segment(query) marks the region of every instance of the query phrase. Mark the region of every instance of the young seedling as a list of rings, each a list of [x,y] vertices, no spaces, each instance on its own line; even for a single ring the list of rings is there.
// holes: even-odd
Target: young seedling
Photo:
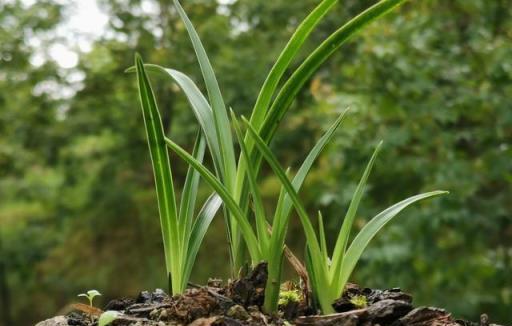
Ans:
[[[99,291],[95,290],[90,290],[85,293],[82,293],[77,296],[80,297],[85,297],[88,299],[89,303],[90,306],[93,307],[93,299],[98,296],[101,296],[101,294]]]

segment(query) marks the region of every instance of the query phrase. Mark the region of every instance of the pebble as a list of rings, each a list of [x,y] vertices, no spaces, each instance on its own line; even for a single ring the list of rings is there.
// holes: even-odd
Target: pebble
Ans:
[[[240,305],[234,305],[228,310],[227,315],[229,317],[230,317],[241,320],[246,320],[250,318],[250,316],[248,312]]]
[[[156,319],[159,315],[159,311],[157,309],[153,309],[149,314],[150,318],[152,319]]]
[[[166,309],[162,309],[160,313],[159,318],[160,320],[164,320],[168,318],[168,313]]]
[[[36,326],[66,326],[68,325],[67,318],[63,316],[58,316],[38,323]]]

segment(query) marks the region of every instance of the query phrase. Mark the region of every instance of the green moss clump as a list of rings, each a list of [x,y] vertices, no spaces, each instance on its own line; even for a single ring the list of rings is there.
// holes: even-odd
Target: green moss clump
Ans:
[[[290,303],[296,303],[300,302],[301,296],[298,290],[288,290],[284,291],[279,292],[279,298],[278,305],[283,306],[287,305]]]
[[[351,303],[357,308],[363,308],[367,307],[367,298],[363,295],[354,295],[350,300]]]

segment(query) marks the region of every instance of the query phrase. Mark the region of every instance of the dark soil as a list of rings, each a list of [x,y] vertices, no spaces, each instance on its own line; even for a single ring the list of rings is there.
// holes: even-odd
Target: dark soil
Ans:
[[[379,290],[359,287],[353,284],[348,285],[343,295],[333,305],[337,313],[330,315],[318,316],[316,311],[309,302],[290,302],[285,306],[280,306],[280,312],[273,316],[262,313],[262,307],[264,296],[264,286],[266,282],[266,264],[261,264],[245,277],[224,285],[220,280],[211,280],[206,287],[192,286],[182,295],[170,297],[163,291],[158,289],[153,292],[142,291],[136,298],[115,299],[109,303],[102,309],[118,311],[120,316],[110,325],[117,326],[155,326],[178,325],[206,326],[213,325],[320,325],[365,326],[379,325],[384,326],[492,326],[486,315],[482,315],[480,321],[476,322],[455,319],[445,310],[432,307],[414,307],[412,296],[403,292],[399,289]],[[60,316],[41,322],[35,326],[59,326],[72,325],[83,326],[98,325],[98,317],[103,311],[74,303],[66,316]]]

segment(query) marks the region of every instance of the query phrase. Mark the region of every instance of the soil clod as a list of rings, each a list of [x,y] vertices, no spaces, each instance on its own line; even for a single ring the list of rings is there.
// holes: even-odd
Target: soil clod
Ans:
[[[244,306],[256,305],[260,307],[263,305],[264,297],[264,288],[266,284],[268,276],[267,263],[260,263],[247,275],[238,280],[235,280],[230,286],[228,291],[232,298],[235,302]]]
[[[397,300],[386,299],[386,300],[379,301],[369,306],[365,315],[365,317],[367,316],[366,320],[370,321],[374,324],[385,325],[389,325],[395,321],[409,313],[413,308],[411,304],[403,301]]]
[[[430,307],[421,307],[413,310],[409,312],[409,313],[392,324],[392,326],[459,326],[451,316],[451,314],[447,312],[443,309]]]
[[[406,302],[412,304],[412,296],[406,293],[402,292],[400,288],[395,288],[387,290],[381,290],[365,288],[362,292],[367,298],[369,303],[371,304],[375,303],[379,301],[388,300],[388,299],[401,301]]]
[[[112,300],[105,306],[104,310],[107,311],[107,310],[120,311],[127,309],[127,308],[137,302],[136,301],[136,300],[128,298],[124,298],[120,299],[116,299]]]

